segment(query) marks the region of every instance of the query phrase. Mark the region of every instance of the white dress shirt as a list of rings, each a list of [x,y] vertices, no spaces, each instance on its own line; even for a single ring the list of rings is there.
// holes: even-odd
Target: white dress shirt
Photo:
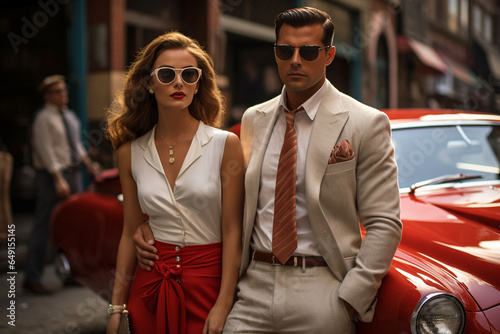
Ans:
[[[279,106],[280,112],[278,116],[266,150],[262,165],[256,219],[253,231],[251,245],[253,249],[269,253],[272,253],[272,243],[274,212],[275,190],[278,164],[286,128],[286,122],[284,110],[288,110],[285,101],[285,86],[282,91]],[[325,93],[327,88],[326,81],[317,92],[301,105],[304,110],[297,113],[295,117],[295,128],[297,135],[297,142],[298,146],[296,180],[296,217],[298,244],[293,255],[320,256],[319,248],[309,222],[306,205],[305,190],[305,170],[307,150],[315,116]]]
[[[137,185],[139,203],[143,212],[149,216],[149,221],[155,240],[182,246],[191,245],[201,245],[221,242],[222,201],[222,189],[221,168],[228,132],[208,126],[200,120],[198,129],[193,139],[174,184],[170,185],[163,168],[155,143],[155,134],[156,126],[146,134],[133,141],[131,145],[131,161],[132,175]]]
[[[55,105],[51,103],[46,103],[43,109],[38,112],[35,117],[32,128],[33,164],[35,168],[45,170],[51,173],[59,172],[70,167],[76,167],[73,162],[81,160],[87,153],[81,142],[80,127],[80,123],[76,115],[66,107],[61,110]],[[71,157],[72,153],[63,120],[60,112],[64,113],[70,129],[70,135],[75,136],[76,148],[79,157]]]

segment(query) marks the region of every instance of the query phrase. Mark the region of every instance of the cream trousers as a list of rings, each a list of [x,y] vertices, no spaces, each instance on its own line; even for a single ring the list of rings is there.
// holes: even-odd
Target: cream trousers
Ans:
[[[245,274],[241,277],[237,287],[237,300],[227,319],[223,333],[312,333],[316,334],[327,333],[344,334],[355,333],[355,323],[351,321],[342,300],[338,296],[339,282],[333,275],[328,267],[315,267],[302,269],[301,267],[277,266],[252,260]]]

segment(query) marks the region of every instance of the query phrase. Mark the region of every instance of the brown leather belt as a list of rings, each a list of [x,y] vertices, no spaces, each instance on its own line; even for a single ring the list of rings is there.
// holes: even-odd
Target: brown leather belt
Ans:
[[[252,252],[254,260],[263,262],[268,263],[274,265],[281,265],[288,266],[303,267],[303,261],[305,261],[305,267],[327,266],[326,261],[322,257],[316,256],[291,256],[285,264],[281,264],[277,258],[271,253],[267,253],[258,251],[254,249]]]

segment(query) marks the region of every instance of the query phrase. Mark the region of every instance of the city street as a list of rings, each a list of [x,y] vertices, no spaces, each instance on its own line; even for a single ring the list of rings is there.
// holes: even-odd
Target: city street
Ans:
[[[43,284],[55,292],[51,295],[45,296],[36,295],[22,290],[22,283],[24,278],[23,265],[27,247],[26,243],[30,230],[32,219],[32,214],[14,214],[14,221],[16,225],[16,264],[15,271],[11,272],[6,264],[6,250],[2,249],[0,253],[0,262],[2,271],[0,275],[0,308],[2,312],[0,326],[0,333],[31,334],[64,334],[68,333],[75,334],[100,334],[106,332],[107,318],[106,309],[107,303],[95,293],[84,287],[75,285],[69,286],[63,286],[56,274],[53,265],[49,263],[45,266]]]

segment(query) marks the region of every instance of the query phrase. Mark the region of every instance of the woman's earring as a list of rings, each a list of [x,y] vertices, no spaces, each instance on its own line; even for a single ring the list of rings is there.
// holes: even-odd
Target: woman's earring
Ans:
[[[154,92],[152,88],[149,88],[149,92],[150,94],[154,94]]]

